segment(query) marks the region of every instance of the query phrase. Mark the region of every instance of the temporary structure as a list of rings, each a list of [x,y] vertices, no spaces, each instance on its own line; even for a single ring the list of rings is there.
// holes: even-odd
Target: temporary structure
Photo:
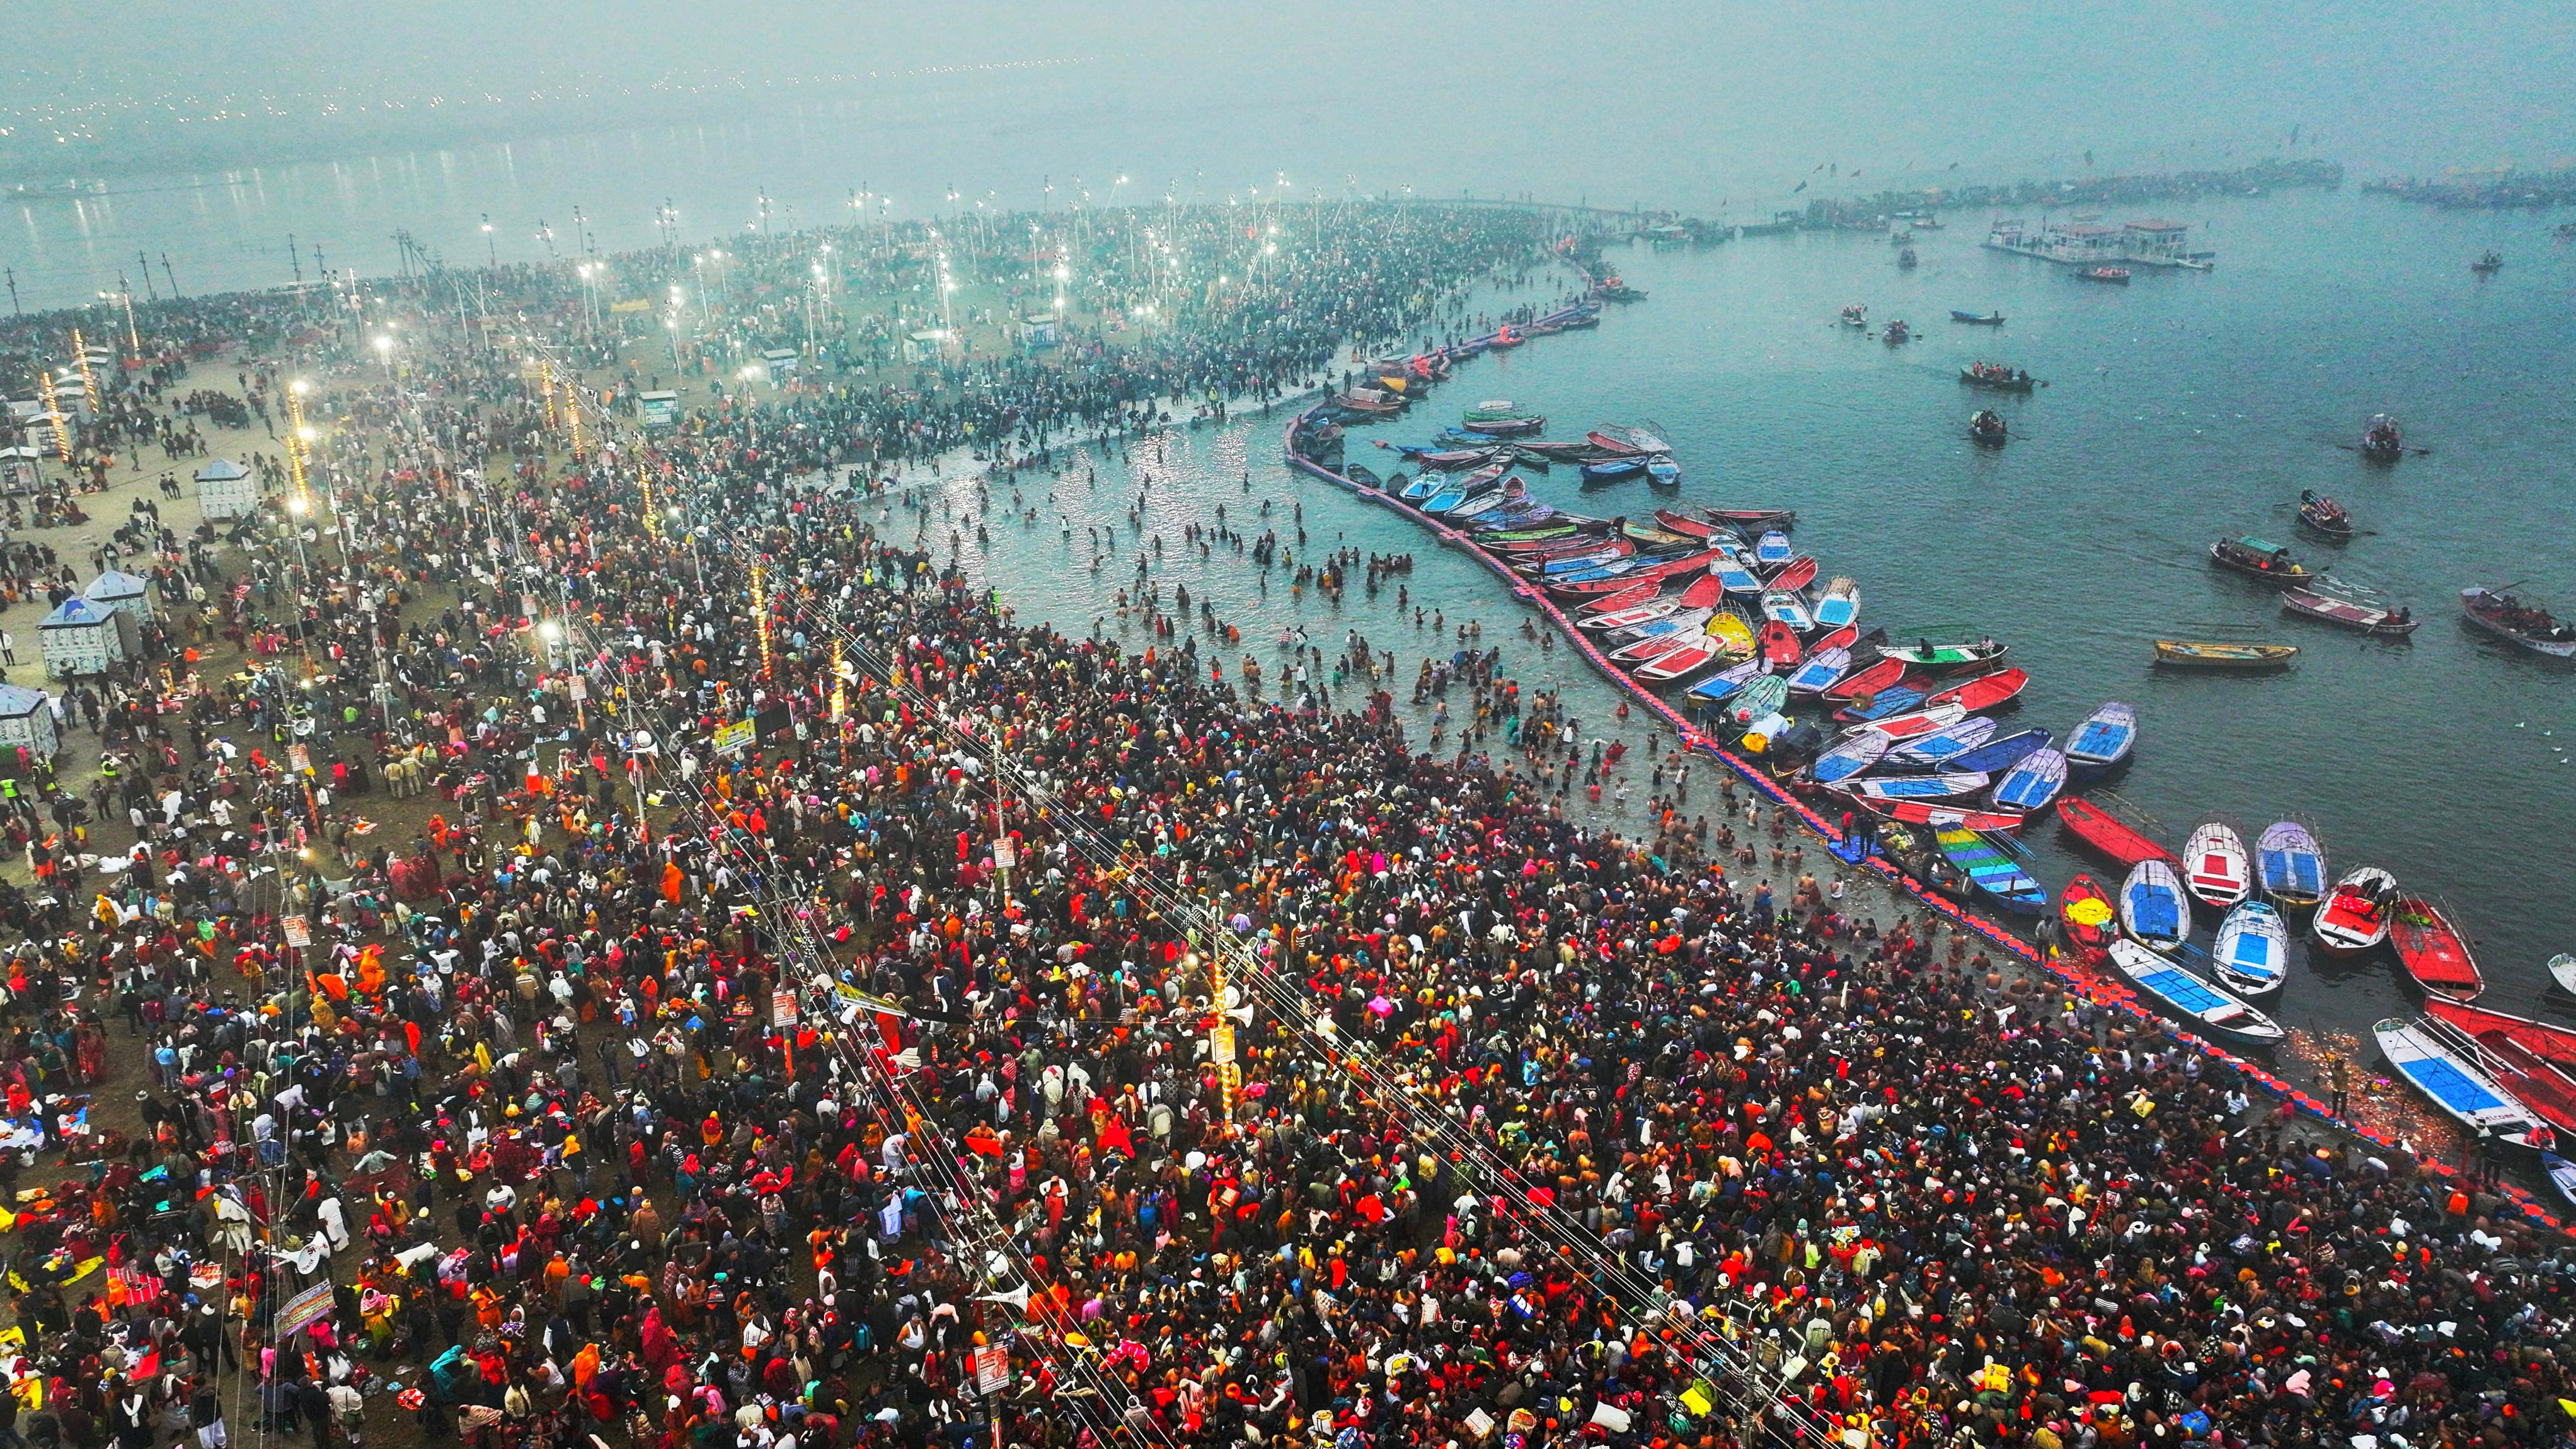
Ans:
[[[150,623],[157,617],[156,608],[150,594],[149,580],[114,569],[103,573],[84,590],[84,596],[92,603],[128,614],[139,624]]]
[[[227,459],[214,459],[197,471],[194,478],[202,517],[208,520],[227,520],[255,513],[260,503],[259,486],[254,476],[239,464]]]
[[[102,673],[130,656],[132,620],[118,611],[74,595],[51,612],[38,624],[42,651],[48,678],[65,678]]]
[[[7,758],[18,748],[25,748],[34,761],[50,760],[59,748],[58,726],[46,695],[40,691],[19,686],[0,684],[0,772],[5,772],[14,762]]]

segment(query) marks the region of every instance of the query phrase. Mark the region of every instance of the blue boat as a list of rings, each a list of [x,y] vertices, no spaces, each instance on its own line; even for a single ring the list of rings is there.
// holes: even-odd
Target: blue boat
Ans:
[[[1795,555],[1786,533],[1775,529],[1761,534],[1755,545],[1754,563],[1766,572],[1783,568],[1791,562]]]
[[[2134,709],[2121,702],[2106,702],[2079,724],[2069,738],[2065,750],[2072,775],[2080,779],[2096,777],[2125,763],[2135,746],[2139,729]]]
[[[2109,948],[2110,963],[2141,992],[2172,1014],[2241,1045],[2261,1045],[2278,1042],[2285,1034],[2270,1017],[2131,940],[2118,939]]]
[[[1865,723],[1910,712],[1929,696],[1927,691],[1902,685],[1887,688],[1870,697],[1869,704],[1846,707],[1835,718],[1852,723]]]
[[[1831,687],[1850,669],[1850,655],[1848,650],[1837,647],[1823,649],[1808,657],[1790,677],[1789,688],[1793,694],[1818,694]]]
[[[1659,454],[1648,460],[1646,469],[1651,486],[1671,488],[1679,487],[1683,481],[1680,467],[1668,456]]]
[[[1966,752],[1953,757],[1946,762],[1945,768],[1996,773],[2007,771],[2051,742],[2051,734],[2043,728],[2030,728],[2007,735],[1997,736]]]
[[[1891,742],[1880,732],[1864,730],[1853,734],[1816,757],[1810,767],[1810,776],[1817,784],[1832,785],[1862,774],[1878,762]]]
[[[2062,752],[2043,747],[2033,752],[2007,772],[1997,785],[1992,797],[1997,806],[2031,812],[2051,805],[2067,781],[2067,764]]]
[[[1405,501],[1418,504],[1429,500],[1449,486],[1449,480],[1439,475],[1426,472],[1406,487],[1399,496]]]
[[[2169,953],[2189,938],[2190,917],[2179,876],[2165,860],[2150,860],[2139,862],[2124,880],[2117,895],[2122,926],[2132,938],[2154,950]]]
[[[1606,483],[1620,481],[1640,476],[1647,471],[1648,461],[1643,455],[1610,459],[1583,465],[1580,471],[1585,483]]]
[[[1454,486],[1447,487],[1421,505],[1421,512],[1435,516],[1445,514],[1465,501],[1470,495],[1466,489]]]
[[[2374,1037],[2392,1069],[2474,1134],[2491,1134],[2494,1141],[2536,1148],[2551,1143],[2550,1130],[2536,1114],[2497,1083],[2480,1060],[2474,1042],[2430,1017],[2411,1024],[2391,1017],[2374,1024]]]
[[[2213,970],[2219,981],[2242,996],[2260,996],[2279,989],[2287,979],[2289,941],[2287,927],[2274,907],[2259,901],[2245,901],[2230,910],[2220,925],[2212,953]]]
[[[1548,581],[1552,584],[1565,584],[1597,581],[1619,576],[1632,571],[1649,561],[1638,557],[1615,558],[1606,563],[1571,574],[1555,576]]]
[[[1540,572],[1543,577],[1584,572],[1616,560],[1633,556],[1630,552],[1617,548],[1606,547],[1598,550],[1546,559],[1541,565]]]
[[[1720,580],[1723,590],[1730,594],[1757,595],[1763,591],[1762,583],[1739,555],[1731,550],[1725,550],[1711,563],[1710,572]]]
[[[2325,892],[2326,872],[2324,850],[2309,831],[2293,821],[2272,824],[2259,835],[2256,847],[2257,884],[2264,895],[2282,910],[2301,910],[2316,907]]]
[[[1692,687],[1687,694],[1688,698],[1706,703],[1722,702],[1745,688],[1754,679],[1767,674],[1767,662],[1758,658],[1746,660]]]
[[[2000,726],[1993,718],[1973,716],[1909,740],[1889,753],[1888,761],[1891,766],[1914,768],[1947,767],[1953,759],[1980,747],[1995,735]]]

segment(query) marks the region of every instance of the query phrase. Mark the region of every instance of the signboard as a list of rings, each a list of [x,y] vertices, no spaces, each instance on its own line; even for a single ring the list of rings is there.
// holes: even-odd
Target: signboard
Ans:
[[[1212,1029],[1210,1035],[1212,1061],[1219,1065],[1232,1064],[1236,1059],[1235,1029],[1231,1023],[1221,1023]]]
[[[974,1349],[974,1367],[977,1391],[986,1397],[996,1395],[1007,1389],[1011,1381],[1007,1350],[999,1345],[985,1345]]]
[[[585,676],[575,672],[570,678],[568,687],[569,697],[576,702],[586,702],[589,697],[589,692]]]
[[[275,1328],[277,1338],[282,1340],[328,1317],[333,1310],[333,1286],[327,1281],[303,1289],[287,1301],[280,1309]]]
[[[753,721],[741,720],[720,727],[714,732],[713,739],[714,748],[720,753],[731,754],[740,752],[752,743],[756,727]]]
[[[308,920],[300,915],[290,915],[282,919],[281,924],[286,941],[289,945],[300,949],[310,947],[313,940]]]
[[[781,703],[764,710],[752,717],[752,724],[759,738],[768,739],[793,732],[793,713],[788,705]]]
[[[642,391],[638,396],[639,413],[642,424],[648,431],[668,430],[677,426],[679,418],[679,401],[677,392],[666,390]]]
[[[289,745],[288,760],[290,770],[300,773],[308,772],[312,769],[308,747],[300,744]]]
[[[800,1013],[796,993],[788,989],[778,989],[773,992],[773,1024],[782,1028],[791,1028],[799,1025]]]

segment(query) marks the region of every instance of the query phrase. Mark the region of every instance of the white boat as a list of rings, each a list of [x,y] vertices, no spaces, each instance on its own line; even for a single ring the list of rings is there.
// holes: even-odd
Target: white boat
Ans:
[[[2119,937],[2109,947],[2109,958],[2114,967],[2145,995],[2170,1013],[2239,1044],[2266,1044],[2282,1040],[2285,1031],[2265,1014],[2135,941]]]
[[[2374,1037],[2392,1069],[2470,1131],[2512,1145],[2546,1149],[2553,1141],[2549,1128],[2530,1109],[2502,1088],[2479,1059],[2481,1052],[2469,1038],[2428,1018],[2412,1022],[2389,1018],[2375,1023]]]
[[[1850,656],[1848,649],[1836,647],[1821,650],[1808,657],[1790,677],[1789,688],[1793,694],[1817,694],[1831,687],[1849,670]]]
[[[2182,857],[2184,880],[2193,898],[2222,912],[2245,900],[2251,889],[2250,856],[2240,836],[2226,824],[2215,820],[2203,822],[2189,835]]]
[[[1855,780],[1841,787],[1847,793],[1863,798],[1889,801],[1946,799],[1977,794],[1990,786],[1992,776],[1981,772],[1952,772]]]
[[[2363,866],[2346,873],[2320,904],[2311,920],[2310,935],[2319,949],[2334,955],[2354,955],[2375,948],[2387,940],[2399,891],[2393,874],[2374,866]]]
[[[1862,730],[1836,744],[1818,756],[1810,767],[1811,778],[1820,784],[1835,784],[1862,774],[1878,763],[1891,744],[1887,737],[1871,730]]]
[[[1610,631],[1613,638],[1634,640],[1664,636],[1679,633],[1699,633],[1715,614],[1713,609],[1702,608],[1677,611],[1656,619]]]
[[[1873,721],[1862,727],[1898,741],[1912,739],[1955,724],[1968,716],[1965,706],[1953,700],[1912,712]]]
[[[2277,990],[2285,983],[2288,966],[2289,934],[2278,910],[2263,902],[2247,901],[2230,910],[2219,928],[2212,954],[2212,969],[2221,984],[2245,996],[2260,996]]]
[[[2561,990],[2576,995],[2576,954],[2562,953],[2551,958],[2547,965],[2552,977]]]
[[[1687,697],[1709,703],[1722,702],[1747,687],[1754,679],[1768,675],[1768,662],[1757,658],[1745,660],[1692,687]]]
[[[1917,737],[1890,752],[1889,763],[1893,766],[1924,768],[1936,767],[1952,757],[1966,753],[1989,740],[2001,726],[1992,717],[1974,716]]]
[[[2191,928],[2187,903],[2179,877],[2165,861],[2152,859],[2138,863],[2124,880],[2117,895],[2121,923],[2127,934],[2156,951],[2171,951],[2187,940]]]
[[[1643,683],[1657,685],[1678,683],[1724,660],[1725,656],[1719,642],[1703,632],[1687,637],[1679,647],[1663,653],[1632,671],[1632,677]]]
[[[1819,628],[1830,630],[1842,628],[1856,623],[1860,599],[1859,587],[1849,577],[1836,577],[1829,582],[1814,610],[1815,622]]]
[[[2576,1203],[2576,1163],[2545,1152],[2541,1158],[2543,1169],[2561,1195],[2571,1203]]]
[[[1802,595],[1793,590],[1767,590],[1760,596],[1760,605],[1766,619],[1782,623],[1802,635],[1813,631],[1815,624]]]
[[[1631,627],[1648,623],[1674,613],[1681,605],[1680,594],[1650,600],[1644,603],[1579,620],[1577,625],[1584,630],[1606,631]]]

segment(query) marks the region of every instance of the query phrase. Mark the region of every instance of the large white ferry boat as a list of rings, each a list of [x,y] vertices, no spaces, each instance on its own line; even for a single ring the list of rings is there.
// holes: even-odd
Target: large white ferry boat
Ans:
[[[1985,247],[2072,266],[2097,267],[2116,263],[2207,270],[2214,264],[2215,253],[2190,251],[2186,223],[2151,218],[2114,225],[2088,220],[2042,224],[2034,229],[2019,219],[1998,219],[1992,226]]]

